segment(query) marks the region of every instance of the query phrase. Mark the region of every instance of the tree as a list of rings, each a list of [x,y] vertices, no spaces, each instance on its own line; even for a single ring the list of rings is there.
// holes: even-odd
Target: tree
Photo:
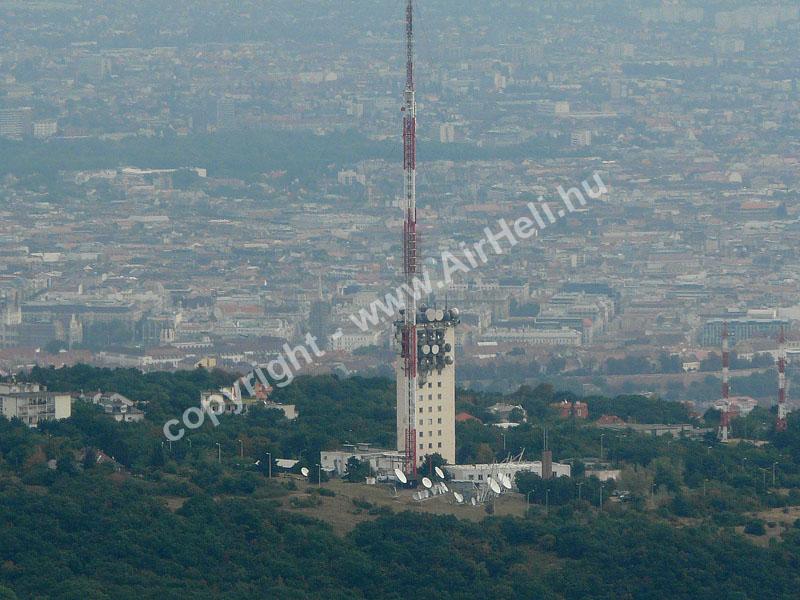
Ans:
[[[94,468],[97,462],[97,454],[95,450],[88,446],[85,450],[84,456],[82,464],[84,469],[89,469]]]
[[[434,475],[435,467],[443,468],[448,462],[438,453],[426,454],[418,470],[421,475],[430,476]]]
[[[745,533],[756,536],[760,536],[765,535],[766,531],[763,520],[757,519],[753,519],[746,523],[744,530]]]
[[[365,478],[372,475],[372,470],[368,462],[362,461],[353,456],[348,459],[344,479],[350,482],[363,482]]]
[[[73,475],[76,473],[76,469],[75,464],[71,456],[67,454],[59,458],[56,463],[58,472],[64,474],[69,475]]]

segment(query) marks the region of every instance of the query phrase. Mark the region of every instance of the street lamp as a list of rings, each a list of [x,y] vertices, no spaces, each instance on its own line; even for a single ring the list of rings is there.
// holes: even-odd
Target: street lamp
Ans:
[[[536,490],[532,489],[526,493],[526,503],[528,507],[530,504],[530,495]]]
[[[219,443],[214,444],[217,446],[218,450],[218,462],[221,463],[221,444]]]
[[[549,514],[549,489],[546,489],[546,514]]]
[[[272,468],[272,457],[270,452],[265,452],[268,457],[268,478],[272,479],[271,478]]]
[[[604,458],[604,439],[605,435],[604,433],[600,435],[600,460],[602,461]]]
[[[503,450],[505,453],[506,449],[506,435],[505,433],[501,433],[501,434],[503,441]]]
[[[600,511],[602,511],[603,501],[603,493],[604,485],[601,484],[600,489],[600,502],[599,507]]]
[[[776,467],[779,463],[778,462],[774,462],[772,466],[772,486],[775,487],[776,483]]]
[[[320,464],[316,464],[316,465],[318,468],[318,486],[321,486],[321,466]]]
[[[583,482],[579,482],[577,483],[578,491],[578,499],[580,502],[581,498],[581,488],[583,484]]]
[[[240,458],[243,458],[243,442],[240,438],[239,440],[237,440],[240,446]]]

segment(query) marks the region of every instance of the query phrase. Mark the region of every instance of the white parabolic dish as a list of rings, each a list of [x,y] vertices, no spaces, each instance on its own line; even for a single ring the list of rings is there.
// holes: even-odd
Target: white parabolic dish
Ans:
[[[426,477],[423,477],[422,479],[422,483],[425,488],[429,489],[432,487],[432,483],[430,479]]]
[[[407,478],[405,474],[403,473],[401,469],[397,468],[394,471],[395,474],[400,483],[405,484],[407,483]]]

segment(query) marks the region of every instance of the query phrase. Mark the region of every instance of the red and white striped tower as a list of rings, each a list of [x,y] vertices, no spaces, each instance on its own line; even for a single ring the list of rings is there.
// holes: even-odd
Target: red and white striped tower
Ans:
[[[786,356],[786,348],[784,330],[781,328],[779,339],[778,370],[778,400],[776,426],[776,431],[786,431],[787,427],[787,419],[788,411],[786,405],[786,380],[785,376]]]
[[[724,442],[728,441],[730,422],[730,417],[729,394],[730,390],[729,379],[729,362],[730,358],[729,351],[729,342],[728,323],[724,321],[722,336],[722,398],[724,401],[724,406],[721,418],[719,432],[719,439]]]
[[[416,222],[416,109],[413,64],[413,0],[407,0],[406,9],[406,86],[404,91],[403,122],[403,156],[405,215],[403,238],[405,281],[409,290],[415,289],[413,283],[418,271],[418,256]],[[407,292],[401,337],[401,357],[403,361],[403,385],[405,390],[406,418],[404,472],[414,478],[417,472],[416,433],[415,427],[416,415],[417,371],[417,313],[416,298]]]

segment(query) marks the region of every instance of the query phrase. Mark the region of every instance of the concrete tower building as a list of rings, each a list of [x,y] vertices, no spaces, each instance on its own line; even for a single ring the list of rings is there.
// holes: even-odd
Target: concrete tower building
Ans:
[[[405,400],[405,389],[406,377],[403,358],[397,361],[396,371],[398,384],[397,389],[397,448],[402,452],[405,448],[407,431],[413,428],[416,432],[416,460],[421,464],[426,455],[438,453],[451,464],[456,464],[455,405],[455,328],[459,321],[458,309],[437,309],[421,307],[417,314],[416,325],[417,392],[415,405],[417,421],[409,428]],[[402,338],[403,321],[397,321],[398,341]]]

